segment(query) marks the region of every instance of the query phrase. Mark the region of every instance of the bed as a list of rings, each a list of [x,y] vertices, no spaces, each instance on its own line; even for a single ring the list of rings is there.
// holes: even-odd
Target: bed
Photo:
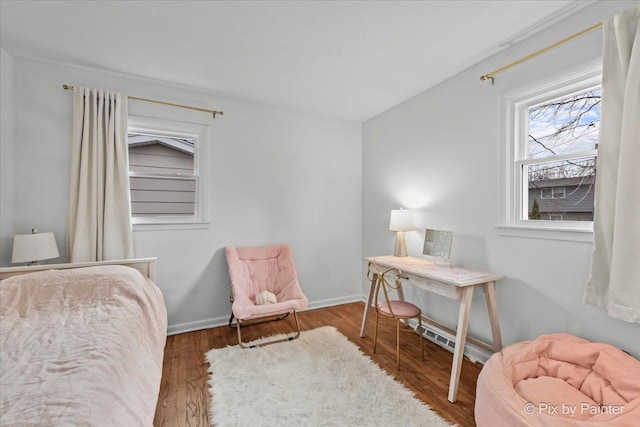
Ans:
[[[167,317],[162,294],[153,281],[155,277],[155,259],[65,264],[0,269],[0,425],[33,425],[152,426],[162,372],[163,355],[166,339]]]

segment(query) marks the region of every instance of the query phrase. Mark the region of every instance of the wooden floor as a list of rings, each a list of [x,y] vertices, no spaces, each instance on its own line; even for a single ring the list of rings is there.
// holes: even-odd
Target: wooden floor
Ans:
[[[377,354],[372,353],[375,316],[372,311],[367,326],[367,334],[364,339],[359,336],[360,325],[364,304],[358,302],[299,313],[301,329],[308,330],[327,325],[335,327],[366,354],[446,419],[462,426],[475,426],[473,414],[476,384],[481,367],[464,358],[460,385],[456,404],[446,400],[453,354],[425,339],[425,362],[421,361],[419,342],[416,335],[409,332],[401,333],[401,366],[399,371],[395,371],[395,323],[381,315]],[[210,398],[208,390],[208,364],[204,359],[205,351],[237,344],[236,330],[226,326],[167,337],[163,373],[154,426],[209,426]],[[294,320],[286,320],[253,326],[243,329],[243,342],[267,335],[290,332]]]

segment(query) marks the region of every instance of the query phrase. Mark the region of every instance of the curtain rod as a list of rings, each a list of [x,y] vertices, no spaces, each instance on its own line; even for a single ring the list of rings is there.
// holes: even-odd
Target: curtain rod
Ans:
[[[190,106],[168,102],[149,99],[131,96],[128,96],[129,99],[131,99],[148,102],[164,105],[172,106],[182,108],[204,112],[211,113],[215,119],[217,114],[222,115],[224,114],[223,111],[214,110],[197,107]],[[64,90],[73,90],[74,87],[69,85],[63,84],[62,86]]]
[[[598,23],[579,32],[565,38],[557,42],[543,48],[517,60],[513,62],[481,76],[480,79],[482,81],[490,79],[493,85],[495,75],[507,70],[537,56],[555,48],[589,33],[602,27],[602,23]]]

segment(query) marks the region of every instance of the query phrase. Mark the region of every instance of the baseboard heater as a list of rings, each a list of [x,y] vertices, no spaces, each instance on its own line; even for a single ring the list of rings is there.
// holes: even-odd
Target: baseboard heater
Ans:
[[[423,316],[422,323],[422,336],[432,342],[453,353],[455,346],[455,331],[452,329],[430,318]],[[484,364],[493,353],[493,348],[489,345],[472,337],[467,336],[464,353],[471,361],[475,363],[479,362]],[[409,319],[406,324],[415,330],[418,328],[418,321],[415,319]]]

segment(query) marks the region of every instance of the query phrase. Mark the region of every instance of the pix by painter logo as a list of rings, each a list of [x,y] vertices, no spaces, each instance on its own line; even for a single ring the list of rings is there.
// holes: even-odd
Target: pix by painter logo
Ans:
[[[624,405],[595,405],[591,403],[583,402],[579,404],[570,404],[562,403],[554,404],[547,402],[541,402],[537,405],[530,402],[526,402],[523,408],[524,412],[529,415],[534,413],[552,415],[561,415],[569,417],[572,417],[577,414],[583,415],[584,414],[594,415],[601,414],[612,414],[619,415],[623,413],[624,409]]]

